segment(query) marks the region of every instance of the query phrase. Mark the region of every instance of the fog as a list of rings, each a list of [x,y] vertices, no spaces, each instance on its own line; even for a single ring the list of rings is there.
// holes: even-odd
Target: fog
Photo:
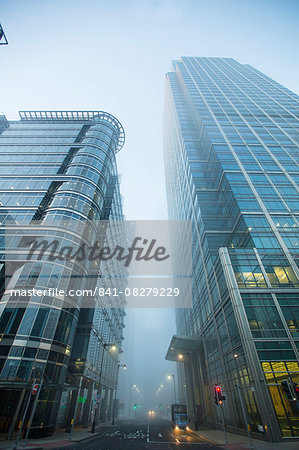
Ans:
[[[298,1],[269,1],[254,0],[249,2],[213,0],[117,0],[104,1],[98,0],[47,0],[40,2],[32,0],[2,0],[1,21],[10,45],[1,47],[1,110],[10,119],[18,119],[18,110],[103,110],[113,114],[120,120],[126,130],[126,142],[118,157],[119,170],[122,175],[121,191],[124,198],[124,211],[127,219],[167,219],[162,146],[162,130],[164,79],[172,59],[178,59],[182,56],[221,56],[232,57],[243,63],[249,63],[296,92],[296,13]],[[132,402],[141,404],[145,410],[155,408],[160,401],[155,394],[159,385],[164,384],[168,394],[168,401],[172,401],[171,380],[166,379],[167,373],[175,373],[175,364],[165,361],[165,355],[171,338],[175,331],[174,309],[127,309],[124,347],[120,362],[128,366],[127,371],[119,371],[119,400],[125,401],[128,414],[131,385],[138,385],[141,394],[135,393]]]
[[[131,392],[131,414],[132,408],[135,403],[142,405],[142,413],[152,409],[155,410],[157,405],[164,403],[165,399],[164,393],[156,395],[159,386],[163,383],[167,398],[168,403],[173,401],[173,380],[168,380],[166,375],[174,373],[175,368],[175,364],[165,360],[165,355],[170,341],[170,337],[175,333],[175,324],[174,311],[171,309],[154,309],[147,308],[143,309],[128,309],[127,311],[124,347],[122,357],[122,364],[128,364],[127,370],[120,370],[119,381],[119,385],[120,401],[125,402],[125,415],[129,414],[130,390]],[[132,385],[136,384],[140,391],[140,395]]]

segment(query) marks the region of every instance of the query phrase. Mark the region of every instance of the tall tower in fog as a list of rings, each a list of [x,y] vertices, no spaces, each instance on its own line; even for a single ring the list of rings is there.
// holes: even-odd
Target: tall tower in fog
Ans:
[[[298,96],[251,66],[242,64],[230,58],[184,57],[172,63],[172,68],[166,77],[164,132],[165,171],[170,219],[190,219],[193,223],[193,309],[179,309],[176,316],[178,336],[173,336],[166,358],[176,362],[179,352],[184,355],[180,373],[186,388],[188,411],[193,423],[222,423],[222,411],[228,425],[235,430],[249,426],[254,435],[264,433],[267,439],[277,441],[284,437],[299,436],[299,397],[296,391],[299,381],[298,353],[299,339],[299,160],[297,120]],[[226,396],[222,409],[214,403],[213,386],[220,385]],[[245,406],[248,424],[243,419],[241,403]]]

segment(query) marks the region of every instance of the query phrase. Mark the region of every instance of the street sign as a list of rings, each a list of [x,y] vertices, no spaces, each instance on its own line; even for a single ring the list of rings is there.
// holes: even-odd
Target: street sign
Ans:
[[[32,395],[36,395],[36,394],[38,390],[38,384],[34,384],[32,388],[32,392],[31,390]]]
[[[78,403],[86,403],[87,398],[82,396],[81,395],[78,399]]]

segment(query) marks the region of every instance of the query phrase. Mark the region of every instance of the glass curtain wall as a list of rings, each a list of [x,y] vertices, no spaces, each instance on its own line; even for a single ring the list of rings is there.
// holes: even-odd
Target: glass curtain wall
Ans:
[[[177,310],[177,334],[198,336],[201,349],[185,358],[185,371],[191,373],[199,393],[188,405],[195,424],[207,422],[221,427],[222,422],[221,409],[214,404],[213,386],[220,383],[227,396],[223,410],[226,422],[231,430],[245,429],[247,425],[243,419],[240,401],[245,405],[250,429],[258,437],[265,436],[267,440],[277,441],[284,437],[299,437],[299,397],[287,398],[282,382],[286,379],[293,389],[299,384],[298,352],[299,340],[299,253],[299,161],[298,138],[298,96],[247,64],[241,64],[230,58],[207,58],[185,57],[172,63],[172,69],[166,76],[164,131],[165,176],[167,186],[169,219],[191,219],[193,223],[193,309]]]

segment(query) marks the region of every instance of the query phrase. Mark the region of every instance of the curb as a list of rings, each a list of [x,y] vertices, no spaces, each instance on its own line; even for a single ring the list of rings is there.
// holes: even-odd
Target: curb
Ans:
[[[70,442],[75,442],[88,441],[101,434],[101,430],[97,431],[95,431],[95,433],[88,432],[92,435],[83,438],[81,439],[70,439],[69,442],[72,443]]]
[[[200,434],[201,433],[197,431],[193,431],[194,435],[195,433],[196,435],[210,444],[216,446],[221,445],[225,445],[222,443],[220,443],[212,440]]]

